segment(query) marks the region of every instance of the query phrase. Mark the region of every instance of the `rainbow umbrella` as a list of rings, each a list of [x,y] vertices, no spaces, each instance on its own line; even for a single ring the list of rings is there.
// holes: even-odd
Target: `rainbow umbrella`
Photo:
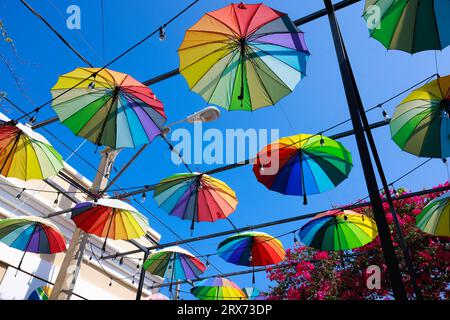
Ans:
[[[421,229],[422,231],[432,235],[437,236],[450,237],[450,193],[446,193],[428,203],[428,204],[416,218],[417,227]]]
[[[276,264],[283,260],[285,256],[285,251],[280,241],[274,237],[266,233],[251,231],[236,234],[229,237],[220,243],[217,250],[220,257],[226,261],[237,265],[248,266],[264,266]]]
[[[27,300],[49,300],[50,295],[52,291],[52,287],[48,286],[41,286],[43,287],[39,287],[35,290],[29,295]]]
[[[450,76],[441,77],[425,85],[409,94],[396,109],[394,114],[390,123],[391,135],[394,141],[402,150],[420,157],[445,158],[450,157],[450,126],[449,122],[450,108]]]
[[[220,257],[226,261],[236,265],[249,266],[253,267],[252,283],[255,284],[254,266],[265,266],[279,263],[285,258],[285,251],[280,241],[274,237],[265,233],[261,232],[250,231],[236,234],[229,237],[220,243],[217,250]]]
[[[136,239],[144,236],[149,228],[148,219],[130,205],[122,201],[114,199],[98,199],[97,202],[91,201],[76,204],[71,211],[71,219],[75,222],[76,226],[87,233],[92,234],[105,239],[102,251],[104,251],[106,246],[106,239],[123,240],[127,240]]]
[[[251,287],[245,287],[247,288],[243,288],[243,292],[244,292],[247,298],[247,300],[265,300],[265,296],[261,293],[259,289]]]
[[[61,156],[50,144],[43,136],[35,132],[29,127],[12,121],[4,116],[0,115],[0,173],[5,177],[11,177],[23,180],[34,180],[32,179],[42,180],[55,175],[63,168],[63,161]]]
[[[301,134],[283,138],[267,146],[258,153],[256,161],[253,168],[253,171],[258,181],[265,185],[269,189],[287,195],[303,195],[304,200],[304,204],[307,204],[307,194],[317,194],[328,190],[336,186],[349,176],[352,166],[352,158],[350,152],[340,143],[324,136],[318,135]]]
[[[174,175],[161,181],[154,191],[154,197],[159,206],[171,215],[178,217],[184,220],[192,220],[191,230],[193,230],[195,222],[203,222],[201,221],[213,222],[219,219],[226,219],[236,208],[238,202],[235,193],[226,183],[205,174],[199,173],[183,173]]]
[[[150,89],[130,76],[122,73],[106,69],[92,68],[78,68],[73,71],[61,76],[51,91],[54,99],[53,108],[57,114],[61,123],[67,126],[75,135],[83,137],[98,145],[104,145],[116,149],[124,147],[134,147],[152,142],[155,137],[161,134],[166,118],[162,104]]]
[[[191,289],[191,293],[196,297],[201,300],[246,300],[246,296],[244,292],[233,282],[225,278],[219,277],[215,277],[213,278],[205,279],[192,288]]]
[[[342,251],[349,250],[363,246],[375,239],[378,233],[375,222],[370,217],[348,210],[333,210],[317,215],[300,229],[299,234],[300,240],[306,245],[310,247],[325,251]]]
[[[304,40],[304,35],[294,24],[287,15],[262,4],[242,4],[232,4],[221,9],[206,14],[193,26],[187,30],[184,40],[179,49],[180,65],[180,72],[185,78],[191,90],[199,94],[208,102],[225,108],[229,110],[244,110],[248,111],[273,105],[281,99],[292,92],[299,81],[305,76],[307,59],[310,55]]]
[[[450,1],[446,0],[420,1],[421,0],[366,0],[363,16],[366,21],[369,28],[371,37],[375,38],[380,42],[388,49],[401,50],[410,53],[414,53],[427,50],[441,50],[450,44],[450,21],[447,16],[450,11]]]
[[[39,217],[20,217],[16,218],[11,218],[0,220],[0,241],[10,247],[23,251],[24,253],[18,267],[19,270],[25,255],[27,252],[41,254],[53,254],[65,251],[66,249],[66,244],[64,236],[58,228],[47,220]]]
[[[206,270],[205,265],[197,258],[188,251],[178,247],[168,247],[153,253],[150,255],[143,265],[144,269],[151,274],[159,276],[163,278],[170,278],[171,284],[172,285],[173,280],[183,280],[196,278]]]

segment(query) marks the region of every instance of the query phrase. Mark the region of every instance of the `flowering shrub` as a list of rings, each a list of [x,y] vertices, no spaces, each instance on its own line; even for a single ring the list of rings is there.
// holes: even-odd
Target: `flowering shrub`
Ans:
[[[387,272],[380,246],[380,241],[378,236],[374,241],[363,247],[353,250],[351,257],[345,257],[344,262],[340,253],[334,252],[324,252],[296,244],[293,248],[287,250],[283,268],[268,268],[267,277],[275,283],[266,294],[269,299],[315,300],[332,299],[351,300],[362,299],[391,299],[392,295]],[[417,274],[419,286],[425,299],[450,299],[450,242],[448,238],[439,238],[426,235],[415,226],[415,218],[427,203],[442,194],[442,192],[395,201],[394,204],[407,246]],[[404,282],[409,296],[414,297],[413,287],[398,243],[397,238],[388,204],[384,202],[384,207],[387,219],[391,229],[392,238],[399,260]],[[366,282],[367,278],[366,270],[369,265],[378,265],[381,269],[381,289],[368,289]],[[371,208],[366,207],[355,211],[372,216]],[[408,193],[403,189],[398,189],[396,195]]]

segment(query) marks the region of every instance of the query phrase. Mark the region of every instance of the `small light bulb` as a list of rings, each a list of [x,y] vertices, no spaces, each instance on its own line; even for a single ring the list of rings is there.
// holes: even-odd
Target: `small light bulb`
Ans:
[[[164,28],[162,27],[160,27],[159,32],[159,40],[161,41],[165,41],[166,39],[166,33]]]
[[[145,203],[146,199],[146,194],[147,193],[143,192],[141,198],[141,202],[144,203]]]
[[[253,258],[251,254],[249,257],[249,261],[252,262],[253,260]]]
[[[93,81],[89,83],[88,88],[92,90],[95,88],[95,82]]]
[[[320,140],[320,145],[323,146],[324,146],[325,142],[322,136]]]

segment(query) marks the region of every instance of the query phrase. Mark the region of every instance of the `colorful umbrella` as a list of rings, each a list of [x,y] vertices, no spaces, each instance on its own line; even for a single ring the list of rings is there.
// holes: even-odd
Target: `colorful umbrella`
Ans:
[[[143,268],[151,274],[159,276],[163,278],[171,278],[171,283],[175,280],[183,280],[196,278],[206,270],[205,265],[197,258],[189,252],[179,247],[168,247],[153,253],[152,253],[144,263]]]
[[[191,230],[193,229],[195,222],[203,222],[201,221],[213,222],[219,219],[226,219],[236,208],[238,202],[234,191],[228,185],[221,181],[205,174],[197,173],[183,173],[174,175],[161,181],[154,191],[154,197],[159,206],[171,215],[176,216],[182,219],[192,221]]]
[[[63,161],[61,156],[50,144],[45,138],[28,127],[19,123],[15,124],[8,119],[7,117],[0,115],[0,173],[5,177],[11,177],[23,180],[34,180],[32,179],[42,180],[55,175],[63,168]]]
[[[450,237],[450,193],[447,193],[435,199],[428,204],[416,218],[416,224],[422,231],[430,234],[436,236]]]
[[[257,179],[269,189],[287,195],[303,195],[305,205],[307,202],[306,194],[317,194],[328,190],[336,186],[344,180],[349,174],[352,167],[352,158],[350,153],[342,144],[324,136],[318,135],[301,134],[283,138],[267,146],[257,154],[257,160],[253,167],[253,171]]]
[[[220,243],[217,250],[220,257],[226,261],[237,265],[248,266],[264,266],[276,264],[283,260],[285,256],[285,251],[280,241],[274,237],[265,233],[261,232],[250,231],[236,234],[229,237]]]
[[[421,157],[442,158],[446,158],[450,156],[450,126],[449,122],[450,106],[450,76],[441,77],[414,91],[397,107],[390,123],[391,135],[393,140],[402,150]]]
[[[375,222],[369,217],[352,211],[344,210],[333,210],[318,215],[302,227],[299,232],[300,240],[306,245],[310,247],[325,251],[342,251],[349,250],[363,246],[375,239],[378,233]]]
[[[247,298],[247,300],[265,300],[265,296],[261,293],[259,289],[251,287],[245,287],[247,288],[243,288],[243,292],[244,292]]]
[[[0,241],[10,247],[23,251],[24,253],[18,267],[19,270],[25,255],[27,252],[41,254],[53,254],[65,251],[66,249],[66,243],[63,235],[58,228],[47,220],[39,217],[21,217],[17,218],[11,218],[0,220]]]
[[[73,71],[60,77],[56,85],[52,88],[53,102],[53,108],[59,118],[61,123],[67,126],[74,134],[85,138],[97,145],[104,145],[116,149],[124,147],[135,147],[142,144],[150,143],[156,136],[161,134],[166,118],[162,104],[150,89],[130,76],[122,73],[106,69],[92,68],[78,68]]]
[[[87,233],[92,234],[105,239],[103,250],[104,251],[106,244],[106,239],[123,240],[129,240],[139,238],[145,235],[149,228],[148,219],[130,205],[122,201],[114,199],[98,199],[98,202],[90,201],[76,204],[72,211],[71,218],[79,228]]]
[[[202,96],[207,102],[221,106],[229,110],[253,110],[263,107],[273,105],[281,99],[292,92],[299,81],[305,76],[307,59],[309,55],[304,39],[304,35],[294,24],[287,15],[261,4],[232,4],[221,9],[206,14],[193,26],[186,33],[183,43],[179,49],[180,63],[180,71],[191,89]]]
[[[220,277],[216,277],[203,280],[191,289],[191,293],[196,297],[201,300],[246,300],[246,296],[244,292],[233,282],[225,278]]]
[[[450,44],[450,21],[447,16],[450,11],[450,1],[446,0],[423,1],[417,0],[366,0],[363,16],[365,19],[369,28],[371,36],[379,41],[388,49],[401,50],[410,53],[414,53],[427,50],[441,50]]]
[[[42,286],[44,287],[39,287],[35,290],[29,295],[27,300],[49,300],[50,295],[52,291],[52,287],[48,286]]]

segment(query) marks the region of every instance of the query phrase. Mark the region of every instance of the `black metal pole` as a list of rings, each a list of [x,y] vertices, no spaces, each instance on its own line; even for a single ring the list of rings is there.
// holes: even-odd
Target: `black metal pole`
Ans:
[[[137,291],[136,298],[136,300],[141,300],[142,292],[145,278],[145,274],[146,270],[144,268],[144,264],[148,257],[149,253],[150,252],[145,251],[142,265],[140,275]]]
[[[328,16],[340,69],[349,109],[354,130],[367,187],[372,205],[374,216],[376,222],[385,261],[390,278],[394,298],[400,300],[407,300],[407,294],[402,279],[397,257],[390,237],[391,235],[382,204],[382,200],[379,193],[374,170],[364,133],[359,112],[358,104],[363,105],[356,88],[356,84],[353,83],[351,75],[351,66],[348,60],[342,41],[337,20],[331,0],[324,0]]]
[[[408,249],[403,234],[403,232],[398,219],[398,215],[395,209],[390,192],[389,187],[379,155],[372,132],[370,128],[366,113],[361,103],[359,106],[359,112],[369,144],[376,166],[385,194],[391,215],[392,215],[395,229],[396,229],[400,247],[403,253],[404,260],[409,274],[411,278],[411,281],[415,294],[417,300],[424,300],[423,296],[417,282],[417,275]],[[349,71],[354,85],[356,85],[356,80],[352,70]],[[344,42],[342,42],[345,51],[346,51]]]

